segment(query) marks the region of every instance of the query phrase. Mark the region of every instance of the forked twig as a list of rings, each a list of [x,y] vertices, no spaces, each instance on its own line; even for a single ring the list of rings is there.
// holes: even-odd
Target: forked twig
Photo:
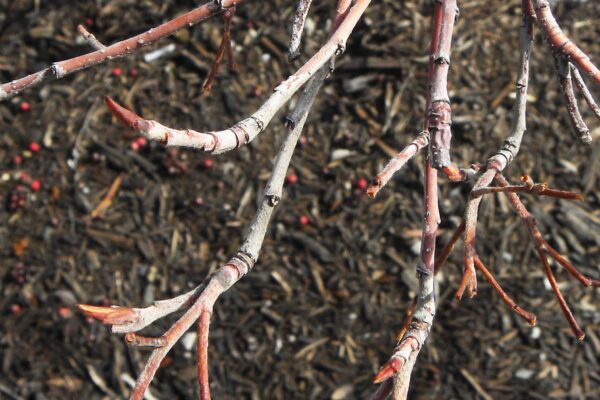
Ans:
[[[236,10],[235,4],[234,6],[226,10],[223,14],[224,27],[222,39],[218,50],[210,71],[203,85],[203,90],[210,92],[212,88],[213,81],[217,74],[223,58],[228,49],[228,61],[230,69],[233,65],[231,45],[231,25],[234,14]]]

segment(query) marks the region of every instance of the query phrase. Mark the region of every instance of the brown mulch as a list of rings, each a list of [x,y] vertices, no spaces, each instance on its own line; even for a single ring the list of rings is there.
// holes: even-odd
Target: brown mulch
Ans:
[[[84,319],[73,307],[78,303],[142,306],[189,290],[232,255],[252,217],[284,131],[284,111],[250,146],[215,158],[190,150],[172,150],[152,142],[137,152],[130,148],[136,137],[111,117],[101,99],[111,95],[146,116],[176,127],[214,129],[229,125],[256,109],[276,84],[301,64],[324,41],[334,2],[314,2],[301,60],[289,65],[286,50],[293,3],[276,0],[239,6],[232,27],[238,71],[221,70],[210,95],[200,89],[219,45],[222,23],[216,17],[136,54],[33,90],[0,105],[0,399],[124,399],[149,352],[131,349],[100,324]],[[372,178],[390,157],[419,131],[423,113],[431,1],[396,2],[375,0],[348,43],[347,50],[316,104],[291,167],[300,180],[287,188],[270,228],[257,267],[217,302],[211,325],[209,360],[214,399],[359,399],[374,391],[370,379],[389,355],[414,291],[416,252],[421,229],[422,155],[372,201],[356,188],[359,178]],[[525,230],[503,196],[488,196],[482,205],[477,249],[504,287],[526,309],[538,315],[538,328],[532,328],[513,314],[481,278],[478,296],[458,302],[452,298],[460,276],[461,248],[457,249],[439,278],[439,306],[432,334],[415,367],[411,399],[600,399],[600,318],[598,289],[585,289],[555,265],[562,290],[588,337],[577,343],[548,287]],[[600,279],[600,197],[598,186],[600,123],[581,105],[597,142],[588,148],[578,145],[571,133],[552,66],[552,58],[538,34],[535,42],[527,133],[520,156],[506,173],[515,184],[524,172],[554,187],[583,192],[586,202],[574,203],[546,198],[524,197],[546,238],[586,274]],[[502,142],[510,127],[511,93],[518,60],[519,1],[504,2],[464,1],[455,36],[450,86],[454,115],[454,158],[464,165],[484,161]],[[76,25],[85,21],[100,40],[108,44],[146,29],[197,5],[192,0],[72,2],[0,0],[0,83],[37,70],[52,62],[89,51],[87,45],[77,40]],[[177,343],[152,385],[152,394],[161,399],[196,398],[195,344]],[[597,60],[600,56],[600,1],[560,1],[555,12],[568,34]],[[460,221],[469,188],[442,180],[440,202],[443,222],[440,243],[444,243]],[[121,180],[112,202],[93,219],[92,215],[117,178]],[[176,50],[153,62],[144,62],[143,55],[172,43]],[[145,331],[159,336],[174,318],[163,319]],[[30,112],[19,111],[22,100],[31,103]],[[29,151],[31,141],[41,144],[40,152]],[[42,184],[39,192],[30,188],[35,178]],[[297,220],[308,215],[310,224],[302,227]]]

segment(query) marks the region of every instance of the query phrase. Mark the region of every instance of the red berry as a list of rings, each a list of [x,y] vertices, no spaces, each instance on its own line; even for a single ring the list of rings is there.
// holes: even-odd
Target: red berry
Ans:
[[[308,216],[304,215],[302,215],[299,219],[299,224],[304,226],[309,224],[310,221],[309,220]]]
[[[136,141],[140,147],[145,147],[147,145],[147,141],[146,138],[142,137],[138,137],[136,140]]]
[[[214,163],[215,162],[211,159],[205,159],[204,161],[203,159],[202,165],[204,168],[209,169],[213,167]]]
[[[41,146],[36,142],[31,142],[29,145],[29,150],[34,153],[39,152],[41,150]]]
[[[123,72],[121,68],[118,67],[114,67],[116,68],[113,68],[112,73],[113,75],[119,77],[117,76],[121,76]]]
[[[137,77],[139,74],[139,70],[136,68],[131,68],[129,71],[129,76],[133,78]]]
[[[72,315],[72,311],[69,307],[63,306],[62,306],[58,308],[58,313],[61,318],[66,319],[70,318]]]
[[[293,173],[289,175],[286,178],[287,183],[291,185],[295,185],[298,181],[298,178],[296,174]]]
[[[35,191],[39,191],[41,188],[41,183],[40,181],[36,179],[31,182],[31,189]]]
[[[22,112],[26,112],[30,111],[31,108],[30,103],[24,101],[20,103],[20,109]]]
[[[13,159],[13,161],[14,165],[18,166],[22,164],[23,160],[22,156],[20,155],[16,155]]]
[[[88,26],[92,26],[94,24],[94,20],[91,18],[86,18],[85,20],[85,24]]]
[[[10,309],[13,314],[18,314],[22,311],[22,307],[20,305],[15,303],[10,306]]]
[[[368,187],[368,183],[366,179],[364,178],[360,178],[357,182],[357,188],[360,190],[364,190]]]
[[[200,206],[204,204],[204,199],[201,197],[197,197],[195,200],[195,204],[198,206]]]
[[[137,140],[135,140],[131,142],[130,145],[131,150],[135,151],[135,152],[139,151],[140,147],[140,145]]]

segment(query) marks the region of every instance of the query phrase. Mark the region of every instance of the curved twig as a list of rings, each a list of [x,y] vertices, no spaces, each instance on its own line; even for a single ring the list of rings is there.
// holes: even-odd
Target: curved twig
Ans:
[[[105,99],[111,111],[125,124],[150,140],[157,140],[168,146],[182,146],[195,148],[210,153],[218,154],[238,148],[250,142],[264,130],[279,109],[332,57],[342,53],[345,48],[346,41],[369,4],[371,0],[358,0],[348,11],[342,22],[323,47],[296,72],[276,87],[273,93],[254,114],[227,129],[215,132],[199,132],[192,130],[178,130],[170,128],[156,121],[146,120],[121,106],[109,98]]]

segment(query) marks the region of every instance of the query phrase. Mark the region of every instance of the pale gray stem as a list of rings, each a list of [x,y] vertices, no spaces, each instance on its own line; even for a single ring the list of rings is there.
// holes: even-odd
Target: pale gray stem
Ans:
[[[305,23],[309,9],[313,0],[299,0],[294,17],[288,54],[289,59],[292,60],[296,59],[300,54],[299,49],[301,41]]]
[[[96,50],[103,50],[107,47],[103,44],[91,33],[82,25],[78,25],[78,30],[82,37],[87,41],[90,46]]]
[[[578,68],[571,63],[569,63],[569,66],[576,84],[579,89],[584,97],[585,100],[594,113],[599,120],[600,118],[600,108],[596,102],[588,87],[582,77],[580,73]]]

